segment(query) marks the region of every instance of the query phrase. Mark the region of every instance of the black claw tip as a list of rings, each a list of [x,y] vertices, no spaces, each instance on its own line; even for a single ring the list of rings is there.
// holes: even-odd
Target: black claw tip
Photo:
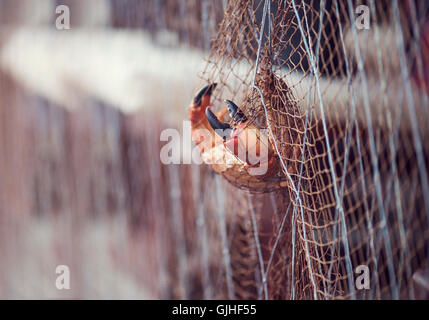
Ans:
[[[213,112],[208,108],[206,110],[206,116],[208,121],[211,126],[215,131],[218,134],[224,139],[228,138],[230,135],[230,130],[232,129],[228,123],[224,123],[220,121],[219,120]]]
[[[230,100],[225,100],[226,103],[228,107],[230,115],[236,123],[237,122],[241,122],[246,120],[247,119],[244,114],[235,103]]]
[[[195,97],[194,99],[194,103],[196,106],[200,106],[203,96],[210,95],[211,95],[214,89],[216,88],[217,84],[218,83],[213,83],[208,85],[207,85],[201,89]]]
[[[228,107],[229,111],[231,117],[234,117],[239,110],[238,106],[233,102],[230,100],[225,100],[226,103]]]

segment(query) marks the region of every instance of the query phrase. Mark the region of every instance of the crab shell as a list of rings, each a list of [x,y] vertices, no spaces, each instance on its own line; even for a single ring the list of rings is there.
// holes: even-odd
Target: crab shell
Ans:
[[[245,122],[241,122],[232,130],[230,138],[224,141],[224,145],[226,149],[240,159],[241,161],[249,166],[248,170],[252,174],[259,176],[259,178],[270,177],[276,167],[275,164],[276,156],[266,135],[262,134],[260,130],[254,126]]]
[[[214,171],[220,174],[228,181],[235,186],[255,193],[262,192],[269,192],[286,186],[287,184],[279,168],[279,160],[271,145],[269,138],[253,125],[248,122],[242,122],[236,125],[231,131],[230,137],[223,139],[217,134],[210,125],[205,115],[205,111],[210,103],[209,98],[212,90],[207,90],[210,94],[203,95],[200,104],[196,104],[196,98],[191,105],[189,116],[191,121],[192,139],[195,144],[199,147],[202,160],[207,164],[211,166]],[[217,116],[222,119],[225,112],[223,109]],[[201,93],[207,86],[200,91]],[[210,133],[210,137],[206,136]]]

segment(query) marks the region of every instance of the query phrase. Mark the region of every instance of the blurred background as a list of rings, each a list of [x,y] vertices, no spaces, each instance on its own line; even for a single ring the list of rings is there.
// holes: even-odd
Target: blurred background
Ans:
[[[428,9],[424,1],[375,1],[348,1],[348,5],[369,4],[374,23],[369,31],[353,35],[346,2],[309,0],[293,1],[153,0],[0,0],[0,299],[94,299],[186,299],[241,298],[245,299],[428,298],[429,213],[426,169],[429,151],[427,137],[429,48]],[[305,164],[310,168],[303,176],[301,195],[306,202],[300,212],[291,189],[253,194],[232,185],[205,165],[163,165],[160,161],[160,132],[166,128],[182,129],[192,97],[203,84],[219,79],[222,94],[214,94],[217,107],[224,98],[240,97],[240,90],[250,87],[254,73],[260,24],[268,2],[273,19],[265,28],[273,32],[272,56],[277,60],[276,69],[289,84],[302,111],[312,117]],[[355,292],[353,268],[363,263],[371,268],[372,289]],[[306,18],[310,48],[319,48],[317,70],[313,73],[299,27],[299,17]],[[56,289],[56,266],[67,265],[70,270],[70,290]],[[58,28],[57,20],[64,12],[55,10],[64,5],[70,10],[70,29]],[[335,198],[329,171],[333,171],[341,188],[341,199]],[[399,76],[405,69],[414,80],[409,88]],[[373,155],[379,160],[381,177],[374,175]],[[416,120],[406,110],[411,103],[417,107]],[[367,121],[366,103],[370,104],[373,123]],[[315,74],[320,76],[320,96],[315,88]],[[327,156],[332,151],[335,168],[329,167]],[[326,136],[332,139],[331,149],[324,143]],[[339,203],[344,206],[343,216],[337,214]],[[327,130],[322,128],[322,115],[326,116]],[[244,65],[229,63],[236,60],[245,61]],[[399,55],[403,45],[408,56]],[[357,104],[356,114],[348,109]],[[324,99],[325,109],[319,107]]]
[[[223,13],[211,10],[211,1],[196,1],[22,0],[16,1],[0,0],[0,275],[0,298],[171,298],[173,294],[167,271],[171,263],[163,247],[171,239],[172,209],[181,215],[180,203],[181,171],[174,165],[168,172],[159,162],[160,128],[181,127],[182,120],[187,118],[187,108],[199,81],[198,72],[204,62],[204,52],[215,25]],[[56,290],[56,265],[67,265],[70,269],[71,290]],[[55,13],[58,5],[66,5],[70,10],[70,30],[57,30],[56,20],[62,12]]]

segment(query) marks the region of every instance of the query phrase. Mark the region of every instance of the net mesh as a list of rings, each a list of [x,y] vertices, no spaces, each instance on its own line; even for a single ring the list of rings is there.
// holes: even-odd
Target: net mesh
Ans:
[[[213,106],[220,106],[224,98],[234,100],[252,120],[262,117],[281,162],[283,173],[290,183],[279,195],[284,203],[291,203],[287,210],[277,212],[277,220],[287,219],[286,223],[267,229],[265,225],[270,219],[266,211],[261,212],[254,225],[243,218],[240,229],[240,245],[234,246],[232,272],[240,279],[234,279],[240,288],[257,283],[254,294],[259,290],[269,298],[404,298],[413,296],[412,274],[427,262],[428,218],[426,169],[428,149],[424,142],[427,132],[418,119],[427,114],[427,92],[416,89],[419,85],[416,66],[427,61],[427,46],[421,38],[426,18],[427,4],[411,1],[368,1],[367,6],[371,17],[370,30],[358,30],[355,8],[360,4],[352,1],[242,1],[229,1],[215,38],[202,77],[205,82],[219,82]],[[356,290],[356,268],[360,265],[369,266],[371,290]],[[247,252],[258,252],[253,235],[258,230],[266,240],[259,248],[261,263]],[[269,265],[269,273],[251,274],[254,269],[265,270]],[[264,259],[264,250],[272,255]],[[245,209],[252,216],[251,207]]]

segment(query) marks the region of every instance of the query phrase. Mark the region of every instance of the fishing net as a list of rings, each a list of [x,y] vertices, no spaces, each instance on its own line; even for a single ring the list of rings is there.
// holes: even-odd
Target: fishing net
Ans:
[[[427,5],[419,1],[369,1],[365,3],[371,20],[369,30],[358,28],[356,8],[360,3],[352,1],[234,1],[228,2],[224,16],[212,45],[207,64],[202,74],[203,82],[218,82],[218,89],[214,94],[214,108],[221,108],[224,98],[235,101],[251,121],[259,121],[259,127],[267,128],[280,161],[287,187],[279,193],[282,202],[291,204],[278,218],[287,220],[266,234],[265,248],[253,248],[261,260],[251,258],[248,253],[254,233],[261,228],[273,217],[262,210],[256,224],[242,222],[242,236],[248,235],[247,242],[242,240],[230,250],[241,256],[231,270],[240,288],[253,283],[269,298],[323,299],[340,298],[414,298],[413,275],[427,264],[429,208],[427,180],[428,144],[424,142],[428,134],[422,119],[427,117],[426,69],[428,60],[427,45]],[[359,291],[356,285],[360,265],[367,266],[370,273],[370,287]],[[252,272],[255,268],[262,272],[258,280]],[[261,250],[271,252],[266,259]],[[232,181],[239,188],[240,183]]]
[[[127,34],[127,42],[117,42],[118,46],[134,48],[134,29],[141,29],[165,49],[176,52],[177,64],[184,63],[175,46],[206,54],[207,59],[200,73],[200,87],[213,82],[218,83],[212,98],[212,109],[217,112],[225,108],[224,99],[235,101],[251,124],[266,131],[278,161],[276,177],[285,183],[273,187],[267,179],[252,180],[248,173],[216,174],[209,165],[165,165],[160,162],[160,132],[167,126],[160,115],[146,111],[124,114],[104,99],[108,91],[101,80],[112,78],[111,69],[124,70],[126,65],[139,66],[127,53],[119,65],[104,63],[98,69],[107,71],[95,78],[102,88],[94,93],[81,79],[90,79],[94,60],[88,60],[78,77],[85,99],[78,99],[81,110],[66,110],[41,91],[30,94],[23,85],[22,78],[0,72],[0,191],[0,249],[3,257],[0,278],[6,297],[28,289],[21,286],[25,267],[37,270],[40,265],[49,269],[44,278],[52,278],[51,265],[39,257],[19,261],[21,252],[41,256],[43,249],[36,239],[33,226],[44,218],[52,227],[52,261],[56,264],[65,260],[71,267],[78,291],[72,291],[72,297],[88,297],[95,275],[111,276],[108,260],[97,260],[98,253],[104,252],[140,286],[148,289],[149,297],[189,299],[353,299],[428,298],[429,212],[429,190],[427,172],[429,150],[427,125],[429,78],[429,5],[426,1],[400,0],[339,1],[331,0],[201,0],[105,0],[110,11],[106,21],[108,47],[119,34]],[[48,51],[49,63],[77,61],[87,55],[97,60],[117,50],[96,51],[99,37],[91,38],[70,55],[56,56],[69,42],[44,42],[33,36],[34,29],[30,28],[29,37],[17,42],[24,48],[11,53],[12,61],[22,61],[29,40],[47,47],[18,69],[31,71]],[[184,111],[186,104],[166,99],[166,87],[148,90],[161,102],[151,107],[171,113],[175,103]],[[60,1],[72,7],[72,29],[63,33],[84,32],[73,25],[74,17],[89,10],[88,1]],[[170,74],[164,63],[154,67],[155,72],[184,83],[177,91],[181,92],[190,79],[190,74]],[[100,235],[103,220],[108,227],[105,237],[90,251],[86,250]],[[142,73],[132,78],[131,87],[142,78],[145,83],[152,82],[151,74]],[[162,51],[144,47],[143,61],[153,52],[165,58]],[[362,28],[361,15],[369,13],[369,29]],[[117,230],[123,216],[129,231]],[[366,266],[369,276],[368,287],[361,277]],[[27,238],[32,245],[25,252],[20,245]],[[59,262],[57,244],[67,253]],[[122,282],[118,280],[109,292],[119,291]],[[67,217],[61,226],[56,225],[57,217]],[[93,269],[86,267],[92,258],[97,261]],[[45,89],[55,85],[62,77],[56,77]],[[28,280],[41,278],[28,271]],[[11,16],[5,6],[0,17]],[[33,299],[40,294],[39,286],[35,286]],[[69,67],[64,78],[69,79],[73,67]],[[44,75],[28,79],[42,82]],[[16,1],[4,1],[8,6],[14,7]],[[52,29],[56,40],[62,33]],[[39,232],[46,236],[48,227]],[[7,36],[0,44],[7,45]]]

